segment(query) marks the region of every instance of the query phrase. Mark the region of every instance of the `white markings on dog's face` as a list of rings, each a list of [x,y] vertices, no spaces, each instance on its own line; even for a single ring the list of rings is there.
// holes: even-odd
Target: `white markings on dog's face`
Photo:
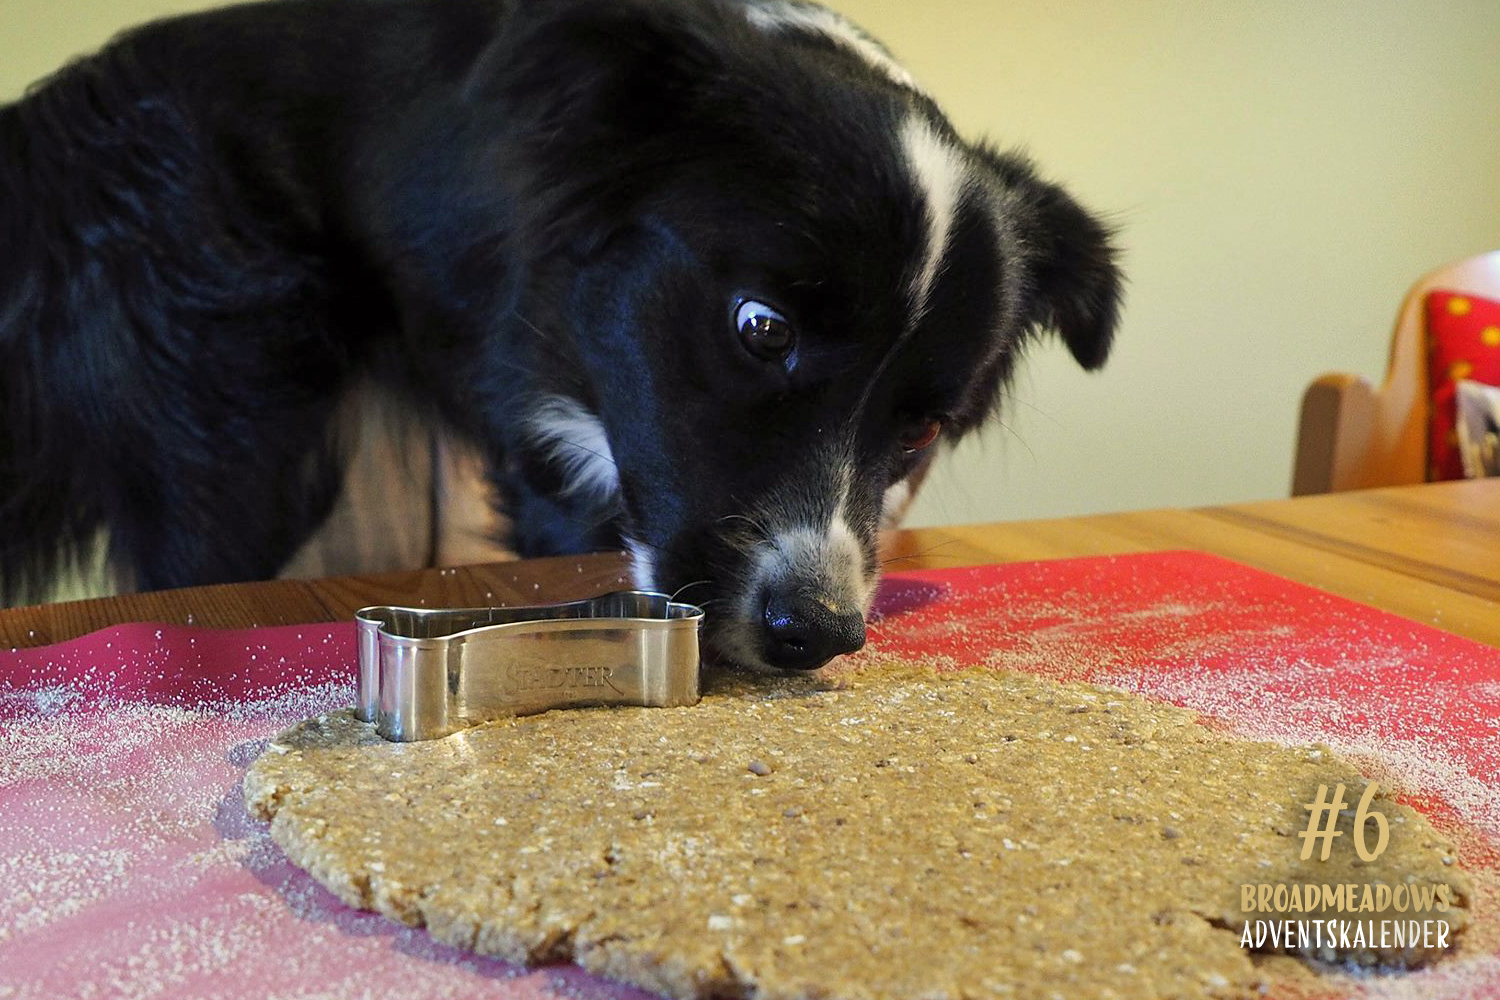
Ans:
[[[912,490],[908,481],[903,480],[888,487],[883,496],[881,516],[881,530],[893,530],[899,526],[909,508],[912,498]]]
[[[602,504],[611,501],[620,489],[619,473],[603,426],[598,417],[574,400],[559,396],[546,396],[535,405],[527,419],[528,428],[563,472],[566,479],[564,492],[593,498]]]
[[[768,595],[800,592],[813,595],[832,612],[867,615],[873,600],[877,576],[871,569],[871,557],[850,522],[846,505],[855,470],[848,461],[835,460],[826,491],[797,490],[762,502],[757,531],[741,549],[745,559],[744,576],[730,588],[732,613],[719,617],[717,643],[724,652],[742,666],[761,666],[760,637]]]
[[[634,587],[639,590],[652,591],[656,590],[654,554],[648,546],[634,539],[626,538],[625,545],[631,556],[631,574]]]
[[[874,576],[866,572],[867,561],[860,541],[850,526],[842,510],[832,521],[824,541],[821,568],[826,575],[836,580],[835,601],[867,615],[874,595]]]
[[[865,611],[870,589],[863,572],[864,558],[861,545],[841,513],[824,526],[798,526],[779,531],[756,551],[751,578],[759,585],[756,589],[762,593],[767,589],[805,589],[815,591],[832,610],[846,612]]]
[[[768,32],[791,30],[816,34],[833,41],[856,55],[899,85],[920,94],[926,93],[906,68],[899,64],[880,43],[834,11],[814,4],[793,2],[774,2],[747,6],[745,14],[753,25]]]
[[[904,157],[925,204],[928,232],[919,267],[909,290],[911,317],[908,330],[914,329],[924,316],[932,289],[941,272],[947,253],[956,214],[966,190],[972,182],[969,161],[965,154],[937,132],[926,118],[913,113],[902,125],[900,139]]]
[[[870,394],[902,350],[916,334],[926,317],[933,289],[942,275],[949,252],[958,213],[968,192],[976,182],[970,159],[964,150],[942,135],[924,115],[914,111],[904,121],[899,132],[900,149],[914,189],[913,195],[920,200],[927,225],[926,239],[912,250],[914,255],[912,276],[907,289],[907,315],[904,329],[891,343],[885,355],[866,384],[866,392],[855,408],[856,415],[863,411]]]

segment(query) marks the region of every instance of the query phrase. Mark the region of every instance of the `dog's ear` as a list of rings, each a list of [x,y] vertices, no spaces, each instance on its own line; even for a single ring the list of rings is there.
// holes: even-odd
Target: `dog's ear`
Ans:
[[[1110,230],[1057,185],[1041,180],[1025,157],[981,149],[981,158],[992,168],[1000,187],[1000,210],[1010,216],[1023,247],[1030,278],[1023,315],[1031,328],[1056,330],[1080,365],[1091,371],[1102,366],[1108,356],[1118,322],[1123,280],[1117,265],[1118,252],[1112,242]]]
[[[480,59],[468,84],[469,95],[501,100],[515,129],[582,128],[610,125],[627,131],[658,122],[695,94],[691,84],[714,80],[721,52],[714,42],[717,8],[671,0],[612,0],[608,4],[581,0],[536,0],[518,5],[510,15],[498,44]]]
[[[492,116],[504,161],[501,172],[522,186],[514,195],[532,250],[566,245],[574,250],[597,245],[654,182],[703,145],[723,138],[700,125],[703,92],[728,75],[721,35],[732,28],[748,33],[748,24],[731,24],[723,6],[676,0],[537,0],[516,5],[497,44],[478,61],[465,88],[465,97],[476,114]]]

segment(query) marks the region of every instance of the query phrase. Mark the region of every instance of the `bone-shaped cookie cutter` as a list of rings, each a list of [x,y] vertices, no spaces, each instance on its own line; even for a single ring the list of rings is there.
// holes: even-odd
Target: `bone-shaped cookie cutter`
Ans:
[[[432,609],[386,606],[364,608],[356,613],[359,659],[357,715],[390,741],[404,742],[439,738],[486,721],[562,708],[599,705],[678,706],[696,704],[699,696],[699,632],[703,609],[654,593],[623,591],[571,603],[506,608]]]

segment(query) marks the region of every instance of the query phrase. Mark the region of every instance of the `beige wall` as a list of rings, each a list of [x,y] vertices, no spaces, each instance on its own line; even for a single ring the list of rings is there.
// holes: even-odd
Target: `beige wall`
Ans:
[[[1038,350],[1016,385],[1003,425],[948,457],[915,508],[914,523],[981,520],[1273,497],[1288,489],[1297,402],[1308,378],[1334,367],[1380,377],[1391,320],[1405,285],[1437,263],[1500,245],[1500,4],[1490,0],[1109,0],[970,2],[959,0],[835,0],[834,4],[885,41],[949,110],[962,132],[1028,148],[1047,173],[1120,225],[1131,287],[1118,352],[1103,374],[1084,375],[1055,344]],[[0,6],[0,97],[17,94],[25,83],[126,25],[157,14],[204,5],[183,0],[5,0]]]

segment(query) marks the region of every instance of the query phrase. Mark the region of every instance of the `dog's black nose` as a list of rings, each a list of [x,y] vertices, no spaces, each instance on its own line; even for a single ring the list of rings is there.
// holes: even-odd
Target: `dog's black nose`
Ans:
[[[837,655],[856,651],[864,645],[866,637],[863,615],[857,612],[837,611],[815,596],[794,593],[789,595],[773,595],[766,602],[764,616],[765,627],[763,644],[766,659],[773,666],[784,669],[809,670],[818,668]]]

